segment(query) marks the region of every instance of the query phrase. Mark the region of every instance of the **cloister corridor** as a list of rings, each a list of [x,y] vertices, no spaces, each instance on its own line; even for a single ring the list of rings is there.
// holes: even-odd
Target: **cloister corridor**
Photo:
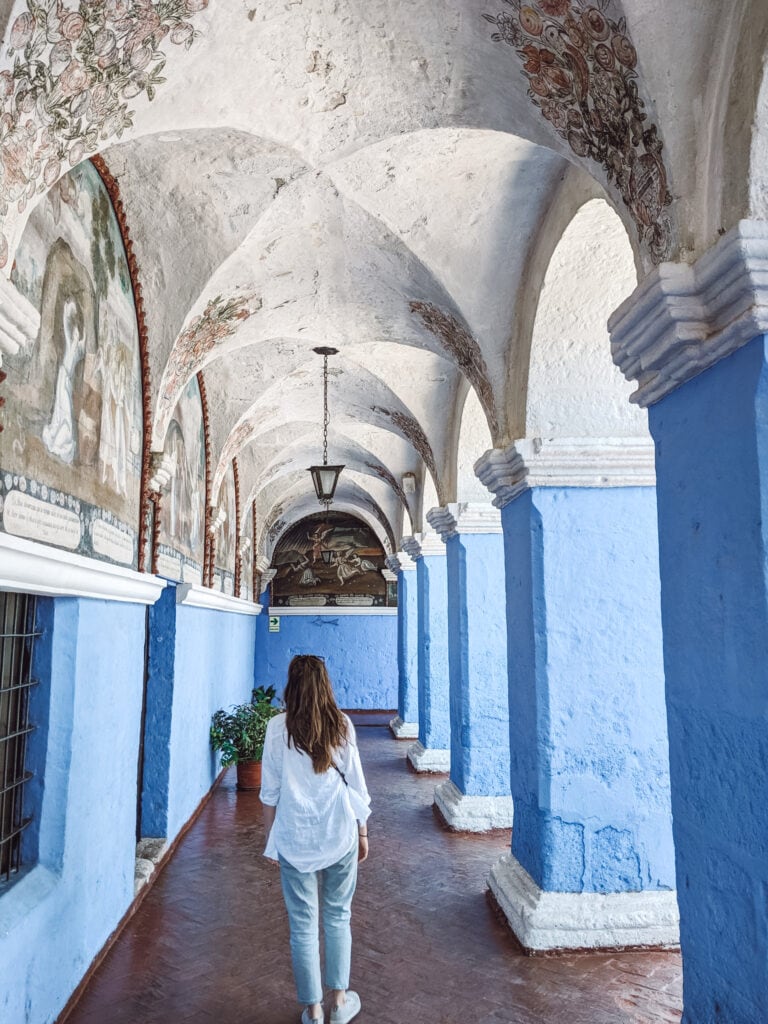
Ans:
[[[373,801],[371,856],[361,871],[353,913],[354,945],[352,980],[364,1000],[360,1020],[374,1024],[668,1024],[679,1021],[681,1009],[681,962],[677,953],[638,953],[525,957],[507,927],[496,920],[485,896],[487,869],[509,846],[508,832],[477,835],[449,833],[437,822],[431,807],[436,776],[413,774],[404,761],[408,744],[394,740],[379,716],[354,716]],[[297,1019],[287,948],[287,926],[277,873],[261,856],[264,840],[257,794],[236,792],[232,771],[228,773],[92,979],[66,1024],[285,1024]]]

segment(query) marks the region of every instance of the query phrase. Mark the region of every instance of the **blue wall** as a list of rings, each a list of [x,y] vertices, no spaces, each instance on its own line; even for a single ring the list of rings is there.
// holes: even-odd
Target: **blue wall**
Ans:
[[[614,892],[675,887],[669,799],[668,752],[664,701],[655,497],[653,488],[538,488],[525,493],[503,509],[507,570],[512,788],[514,803],[513,853],[541,887],[548,890]]]
[[[450,749],[450,713],[448,647],[448,602],[447,561],[445,555],[430,555],[417,558],[418,618],[419,725],[419,740],[426,749]]]
[[[448,603],[451,735],[450,778],[465,795],[501,796],[510,794],[508,680],[507,663],[507,629],[505,599],[504,542],[501,533],[452,536],[447,543]]]
[[[398,713],[403,722],[418,723],[418,595],[416,572],[415,568],[398,571]]]
[[[324,658],[339,705],[344,708],[362,710],[381,709],[394,710],[398,703],[397,616],[372,613],[363,615],[280,615],[280,633],[268,633],[268,617],[266,610],[257,619],[255,686],[274,686],[278,694],[282,694],[290,661],[295,654],[313,654]]]
[[[35,691],[33,715],[45,725],[32,739],[29,756],[35,767],[44,767],[44,784],[30,786],[30,799],[42,799],[38,829],[30,834],[26,851],[38,846],[40,860],[0,895],[0,1020],[12,1024],[51,1024],[133,900],[136,838],[137,776],[145,650],[145,609],[142,605],[71,598],[41,600],[39,620],[46,632],[36,646],[35,673],[43,682]],[[177,618],[173,724],[169,734],[168,835],[172,838],[197,805],[216,774],[208,739],[211,709],[236,699],[248,699],[252,683],[254,618],[180,607]]]
[[[684,980],[685,1021],[691,1024],[722,1022],[761,1024],[768,1020],[768,584],[766,567],[768,515],[768,374],[766,366],[766,339],[760,337],[650,408],[650,425],[657,444],[657,476],[665,658]]]

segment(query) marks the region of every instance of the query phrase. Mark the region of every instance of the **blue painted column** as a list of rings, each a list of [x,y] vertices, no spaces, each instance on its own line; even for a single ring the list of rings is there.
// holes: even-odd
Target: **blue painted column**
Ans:
[[[398,715],[390,723],[390,728],[397,739],[417,739],[419,718],[418,701],[418,602],[416,564],[405,551],[401,551],[387,558],[387,566],[397,574],[398,592],[397,649],[398,673]]]
[[[500,512],[489,503],[457,503],[429,512],[428,521],[445,539],[447,564],[451,735],[450,778],[435,789],[435,802],[448,826],[456,830],[477,831],[512,827],[512,803],[510,787],[507,633],[503,537]]]
[[[768,635],[768,338],[761,336],[652,406],[649,411],[657,458],[662,599],[674,823],[679,889],[684,976],[685,1022],[737,1021],[752,1024],[768,1020]]]
[[[506,558],[511,768],[514,821],[511,853],[493,868],[490,884],[522,944],[531,949],[674,945],[678,938],[664,693],[653,453],[651,443],[586,441],[519,442],[504,452],[487,453],[477,468],[481,479],[496,492],[502,511]]]
[[[429,532],[414,538],[404,538],[402,544],[405,551],[416,561],[417,593],[418,695],[419,727],[418,740],[408,750],[408,759],[415,770],[426,772],[448,772],[450,765],[450,725],[448,639],[448,593],[446,567],[445,546],[437,534]]]

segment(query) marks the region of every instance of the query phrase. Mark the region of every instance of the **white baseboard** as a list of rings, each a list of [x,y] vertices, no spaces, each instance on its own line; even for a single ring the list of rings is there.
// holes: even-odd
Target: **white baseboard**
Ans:
[[[398,715],[389,722],[389,727],[396,739],[418,739],[418,723],[410,722],[406,722]]]
[[[444,773],[450,771],[450,749],[425,748],[418,739],[408,750],[407,757],[414,769],[418,772]]]
[[[464,793],[449,779],[435,787],[434,801],[449,828],[458,831],[484,832],[496,829],[511,829],[513,822],[513,803],[511,795],[499,796],[469,796]]]

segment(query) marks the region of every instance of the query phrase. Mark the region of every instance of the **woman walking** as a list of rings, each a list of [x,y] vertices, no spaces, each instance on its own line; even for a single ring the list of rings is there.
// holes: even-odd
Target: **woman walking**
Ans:
[[[323,660],[313,655],[297,655],[290,662],[284,696],[286,712],[268,721],[263,757],[261,796],[268,839],[264,856],[279,863],[283,893],[289,919],[292,963],[299,1002],[305,1004],[301,1022],[324,1021],[319,944],[319,918],[321,913],[325,942],[325,981],[331,992],[331,1024],[348,1024],[360,1011],[360,996],[348,989],[351,954],[351,904],[357,880],[357,864],[368,857],[367,821],[371,809],[352,723],[338,708]]]

